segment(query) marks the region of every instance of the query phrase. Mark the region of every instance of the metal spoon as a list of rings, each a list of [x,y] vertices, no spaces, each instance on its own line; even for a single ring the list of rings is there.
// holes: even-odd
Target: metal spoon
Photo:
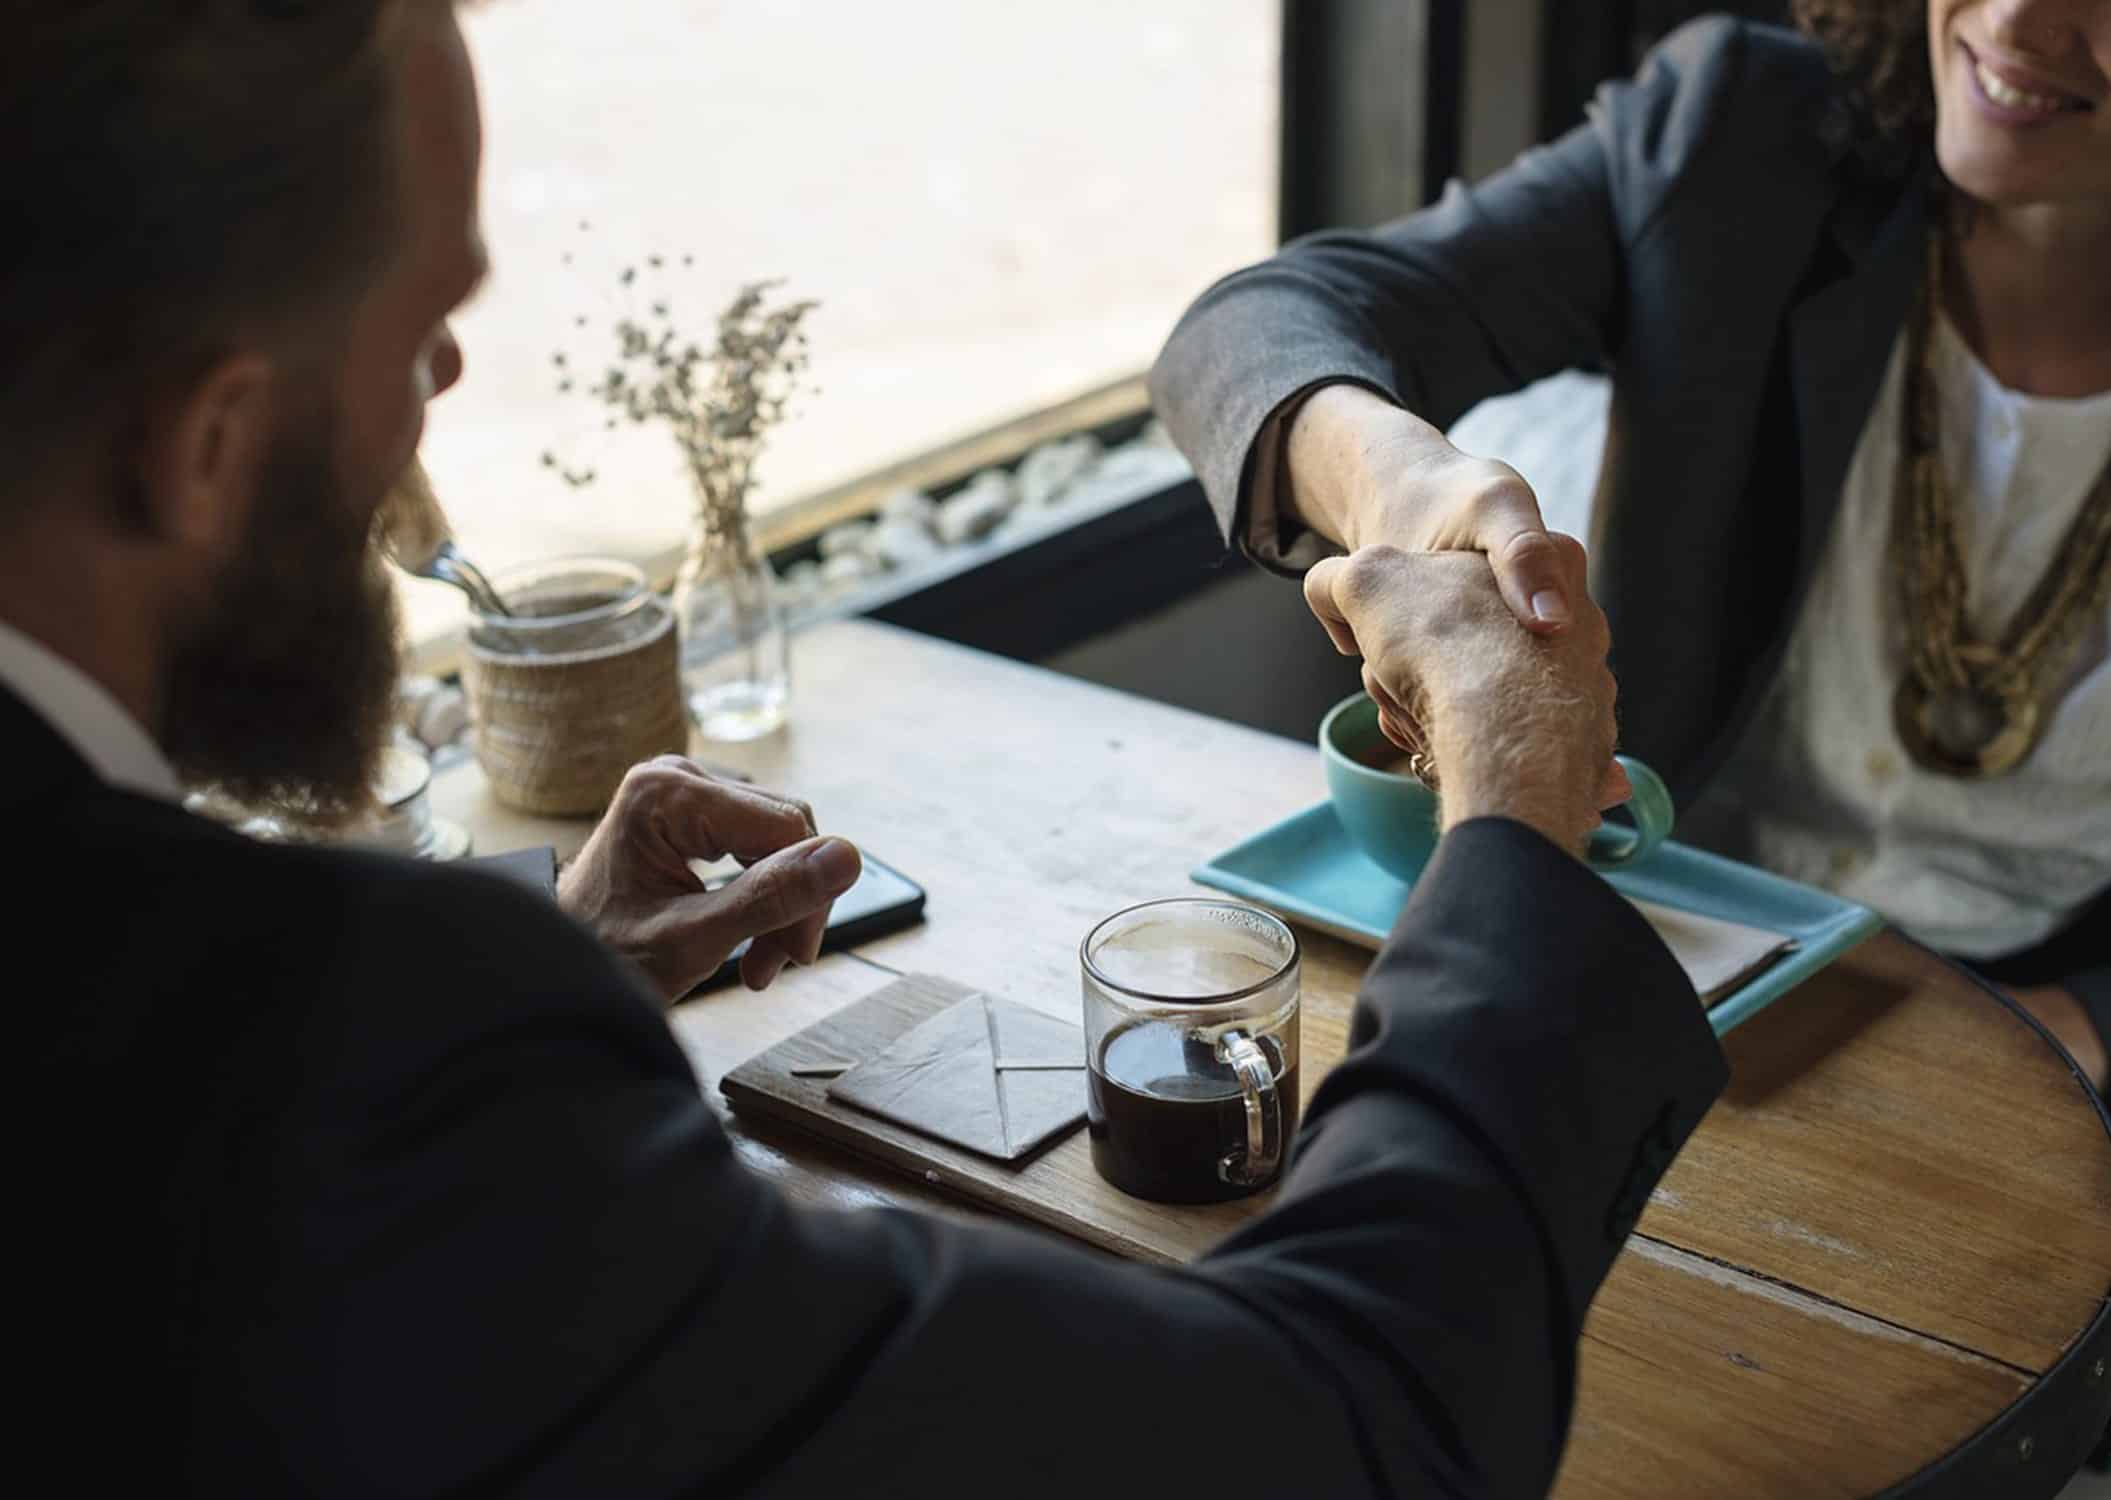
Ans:
[[[455,541],[445,540],[421,568],[401,564],[412,574],[452,584],[466,594],[478,610],[488,615],[511,617],[513,612],[485,575],[461,552]]]
[[[452,538],[450,526],[421,464],[415,460],[384,501],[376,530],[384,552],[400,568],[411,575],[444,582],[462,591],[482,614],[511,618],[513,612],[483,573],[463,553]]]

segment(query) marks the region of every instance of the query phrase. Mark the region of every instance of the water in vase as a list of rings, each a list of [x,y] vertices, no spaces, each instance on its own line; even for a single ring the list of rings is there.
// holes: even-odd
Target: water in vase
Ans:
[[[721,741],[747,741],[775,732],[785,721],[790,691],[788,638],[766,563],[731,572],[684,577],[678,588],[678,606],[683,624],[682,671],[684,696],[692,719],[706,738]]]

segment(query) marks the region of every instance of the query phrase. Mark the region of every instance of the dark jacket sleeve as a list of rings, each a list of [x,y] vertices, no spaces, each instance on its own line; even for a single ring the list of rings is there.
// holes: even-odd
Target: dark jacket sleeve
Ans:
[[[1275,1208],[1195,1266],[1177,1271],[1120,1263],[1049,1237],[884,1211],[804,1211],[740,1168],[660,1016],[592,942],[527,893],[458,875],[392,898],[389,931],[434,942],[419,986],[359,983],[358,937],[378,914],[349,894],[329,991],[276,1069],[305,1084],[237,1173],[266,1234],[224,1234],[202,1302],[191,1481],[211,1493],[925,1496],[991,1489],[1012,1499],[1102,1492],[1538,1496],[1551,1480],[1566,1421],[1579,1320],[1648,1191],[1724,1081],[1724,1065],[1685,976],[1640,918],[1598,878],[1518,824],[1487,819],[1449,835],[1363,990],[1349,1055],[1320,1091]]]
[[[1635,79],[1603,86],[1587,123],[1476,185],[1449,184],[1437,205],[1368,232],[1323,232],[1297,241],[1266,262],[1235,273],[1205,292],[1178,324],[1151,375],[1152,402],[1191,463],[1229,539],[1241,540],[1250,455],[1266,420],[1302,392],[1333,381],[1363,384],[1439,427],[1448,427],[1479,401],[1572,367],[1598,368],[1612,357],[1625,299],[1627,247],[1645,233],[1689,166],[1706,151],[1736,90],[1747,32],[1730,19],[1712,18],[1684,26],[1653,50]]]

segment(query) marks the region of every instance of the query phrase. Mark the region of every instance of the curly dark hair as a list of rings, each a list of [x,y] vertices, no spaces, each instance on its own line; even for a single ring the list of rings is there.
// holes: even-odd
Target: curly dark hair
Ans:
[[[1794,0],[1792,11],[1799,28],[1821,44],[1833,66],[1855,90],[1859,111],[1870,130],[1893,141],[1919,140],[1932,131],[1935,119],[1935,95],[1928,55],[1926,0]]]

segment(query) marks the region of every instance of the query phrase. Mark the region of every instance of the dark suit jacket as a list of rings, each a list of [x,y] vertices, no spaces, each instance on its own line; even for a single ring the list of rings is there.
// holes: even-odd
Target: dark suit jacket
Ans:
[[[1689,805],[1736,744],[1776,673],[1922,267],[1933,176],[1925,159],[1877,167],[1842,128],[1841,96],[1816,45],[1783,29],[1714,18],[1683,26],[1652,53],[1634,81],[1607,84],[1585,125],[1471,188],[1454,183],[1434,207],[1368,233],[1319,233],[1212,287],[1180,323],[1153,372],[1152,396],[1232,538],[1243,538],[1246,467],[1265,420],[1308,389],[1341,379],[1364,385],[1443,428],[1482,400],[1569,368],[1609,369],[1613,396],[1599,489],[1592,586],[1612,624],[1625,746],[1664,773],[1681,805]],[[2060,941],[2004,971],[2019,982],[2063,982],[2092,995],[2111,993],[2111,906],[2100,896]]]
[[[1189,1493],[1536,1495],[1550,1482],[1567,1422],[1579,1320],[1655,1182],[1724,1082],[1724,1064],[1681,971],[1625,901],[1520,824],[1488,819],[1453,832],[1368,980],[1349,1058],[1320,1091],[1275,1210],[1190,1270],[1148,1269],[1037,1235],[884,1211],[826,1214],[797,1207],[740,1166],[653,999],[582,930],[513,881],[386,858],[250,843],[174,808],[106,788],[22,705],[0,692],[11,771],[0,794],[15,842],[13,1005],[26,1101],[8,1199],[18,1266],[11,1360],[35,1392],[17,1416],[14,1464],[108,1493],[640,1496]]]

